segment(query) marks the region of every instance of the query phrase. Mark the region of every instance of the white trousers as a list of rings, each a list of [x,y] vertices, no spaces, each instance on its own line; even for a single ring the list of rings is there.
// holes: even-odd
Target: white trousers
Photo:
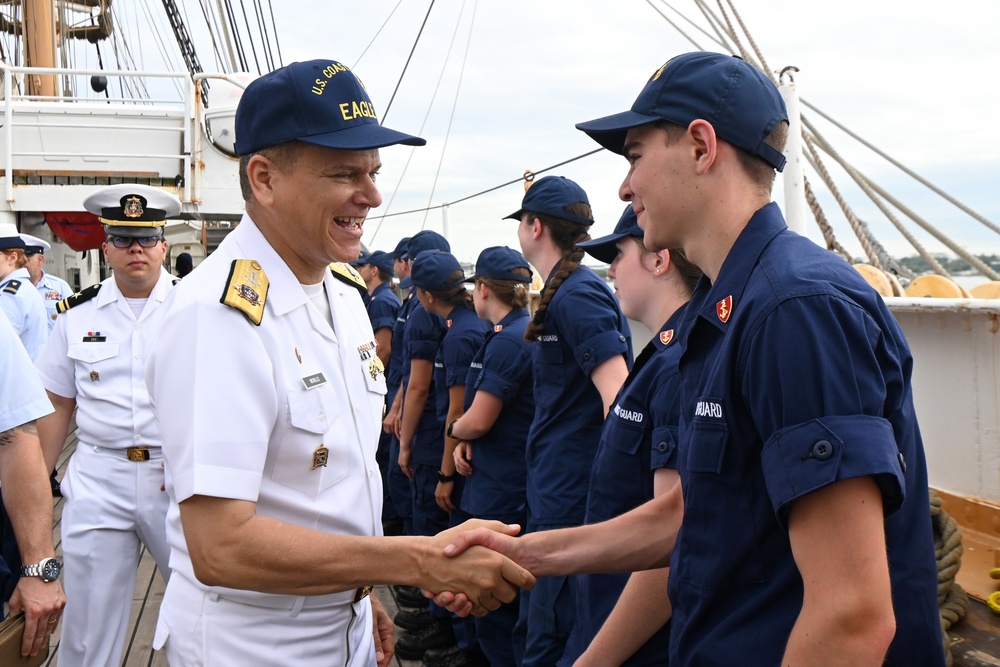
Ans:
[[[142,544],[149,550],[165,580],[169,577],[166,514],[169,500],[162,488],[164,472],[160,455],[143,462],[128,461],[124,451],[107,449],[80,443],[71,459],[61,487],[65,500],[61,528],[64,559],[63,581],[67,602],[63,616],[58,662],[65,667],[107,667],[121,664]]]
[[[169,581],[161,609],[153,648],[166,647],[168,663],[173,667],[358,667],[374,667],[376,663],[370,601],[367,597],[360,602],[313,607],[308,602],[300,609],[276,609],[250,605],[203,590],[178,573]]]

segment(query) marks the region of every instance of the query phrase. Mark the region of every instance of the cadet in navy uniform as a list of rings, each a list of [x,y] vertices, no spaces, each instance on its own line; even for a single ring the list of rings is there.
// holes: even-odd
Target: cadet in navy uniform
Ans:
[[[43,298],[47,313],[49,333],[54,328],[57,315],[56,307],[59,301],[72,295],[73,291],[69,284],[61,278],[45,272],[43,268],[44,264],[45,254],[52,246],[46,241],[28,234],[19,234],[25,244],[24,252],[27,260],[25,266],[32,282]]]
[[[365,282],[369,298],[366,308],[375,336],[376,348],[375,352],[385,368],[386,377],[389,377],[393,331],[397,315],[401,306],[401,301],[391,289],[391,282],[394,271],[392,255],[377,249],[370,254],[363,253],[360,258],[351,263]],[[388,472],[391,441],[394,435],[383,431],[380,435],[377,452],[377,459],[383,482],[383,511],[382,516],[383,528],[397,524],[399,528],[392,531],[386,530],[386,534],[402,534],[401,520],[392,505],[388,484]]]
[[[610,289],[592,270],[579,264],[584,252],[576,244],[589,239],[588,229],[594,223],[587,195],[579,185],[564,177],[548,176],[533,182],[524,195],[520,209],[507,217],[519,221],[517,232],[524,257],[546,278],[540,303],[526,331],[526,339],[534,342],[534,387],[536,410],[527,443],[527,533],[581,524],[584,519],[589,474],[604,418],[628,372],[632,357],[631,337],[628,325]],[[541,580],[530,594],[522,595],[519,624],[526,632],[523,666],[552,666],[561,656],[575,617],[575,582],[562,576]]]
[[[0,317],[0,409],[0,482],[5,490],[5,500],[10,511],[10,521],[6,527],[16,534],[15,543],[28,565],[23,566],[0,559],[0,584],[12,586],[8,609],[11,615],[25,612],[25,622],[20,655],[37,655],[57,627],[66,600],[59,579],[61,564],[55,556],[52,538],[53,513],[44,460],[39,444],[36,425],[38,419],[51,412],[52,408],[30,359],[9,322]],[[21,567],[20,577],[8,583],[11,566]]]
[[[456,538],[454,554],[467,544],[484,543],[511,554],[537,574],[660,566],[670,553],[671,665],[729,665],[742,663],[832,665],[944,665],[937,601],[937,573],[928,498],[926,463],[911,394],[912,359],[901,330],[881,299],[845,261],[788,230],[770,194],[775,169],[781,169],[787,124],[784,103],[768,78],[738,58],[713,53],[692,53],[674,57],[653,74],[630,111],[578,125],[598,142],[628,159],[630,167],[619,194],[632,202],[649,248],[680,247],[705,272],[680,324],[682,398],[678,459],[684,500],[670,493],[612,521],[526,542],[480,532]]]
[[[39,421],[39,432],[47,463],[52,470],[65,444],[74,410],[79,441],[61,485],[66,501],[62,516],[62,534],[68,602],[60,645],[61,661],[86,667],[119,663],[123,652],[140,551],[145,544],[165,580],[170,578],[165,526],[168,498],[165,492],[161,434],[154,417],[144,378],[144,364],[163,319],[161,305],[175,281],[162,265],[168,250],[161,231],[167,219],[181,211],[177,197],[151,186],[124,184],[103,188],[85,200],[84,207],[101,218],[107,237],[102,249],[113,271],[113,276],[60,302],[57,324],[36,366],[56,412]]]
[[[395,144],[422,145],[425,141],[381,126],[365,89],[349,67],[328,59],[293,63],[257,78],[244,91],[236,112],[235,133],[246,212],[236,229],[175,289],[165,307],[165,323],[147,367],[147,381],[163,431],[170,507],[166,524],[173,570],[161,607],[154,645],[175,665],[337,664],[352,667],[386,666],[392,658],[392,623],[370,585],[397,582],[438,590],[469,587],[481,613],[515,596],[505,577],[530,586],[530,575],[485,549],[468,562],[444,561],[441,551],[448,538],[381,537],[381,482],[375,455],[386,389],[384,374],[358,287],[360,278],[346,263],[358,257],[366,215],[383,201],[374,180],[381,166],[378,148]]]
[[[579,244],[589,255],[610,264],[608,272],[625,316],[642,323],[654,335],[635,362],[605,422],[591,474],[585,523],[605,521],[633,509],[657,495],[668,494],[679,481],[676,458],[680,400],[678,328],[683,309],[702,273],[678,250],[647,251],[633,208],[628,205],[611,235]],[[670,607],[667,597],[668,567],[632,574],[578,575],[578,618],[560,665],[572,666],[624,664],[630,666],[665,665],[668,648]]]
[[[427,250],[415,255],[412,267],[411,278],[421,304],[426,311],[443,317],[446,329],[434,363],[435,400],[439,422],[447,424],[455,420],[464,412],[464,396],[473,358],[485,339],[488,325],[475,315],[471,296],[465,285],[465,275],[457,259],[449,253],[436,250]],[[424,484],[415,497],[436,503],[443,512],[444,525],[437,529],[458,525],[471,516],[459,508],[464,480],[456,474],[453,452],[457,442],[445,433],[442,440],[443,448],[437,463],[421,473],[417,463],[413,464],[415,485]],[[455,618],[451,621],[456,641],[455,646],[432,648],[420,633],[401,638],[397,646],[401,656],[418,653],[424,648],[423,661],[433,667],[440,664],[456,667],[487,664],[476,639],[473,618]]]
[[[0,223],[0,306],[32,359],[37,359],[48,337],[49,330],[44,301],[41,296],[31,283],[30,274],[25,267],[27,260],[24,250],[26,244],[17,231],[14,223]]]
[[[475,277],[466,280],[474,283],[473,298],[477,316],[494,325],[471,363],[470,378],[465,387],[464,415],[448,423],[448,435],[457,441],[454,456],[455,470],[467,478],[460,502],[462,510],[475,517],[525,525],[525,445],[535,409],[532,374],[532,346],[523,338],[529,319],[528,305],[531,269],[519,252],[507,247],[495,246],[483,250],[477,259]],[[512,638],[519,606],[512,603],[475,620],[478,642],[492,667],[516,667]]]

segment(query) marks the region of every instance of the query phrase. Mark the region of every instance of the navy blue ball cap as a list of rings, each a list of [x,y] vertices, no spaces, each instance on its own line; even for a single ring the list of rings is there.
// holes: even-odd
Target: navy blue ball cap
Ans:
[[[413,260],[420,253],[427,250],[438,250],[446,252],[450,252],[450,243],[440,234],[431,230],[422,230],[413,236],[408,243],[405,258]]]
[[[404,258],[406,253],[407,248],[411,237],[404,237],[399,241],[394,249],[391,254],[394,260],[399,260]]]
[[[583,248],[587,253],[600,261],[610,264],[618,254],[617,242],[623,238],[630,236],[642,240],[644,236],[643,230],[639,227],[636,215],[630,203],[625,209],[623,213],[611,234],[587,241],[578,243],[578,247]]]
[[[235,126],[235,146],[237,155],[247,155],[268,147],[294,140],[340,150],[370,150],[396,144],[421,146],[427,143],[424,139],[399,132],[380,125],[375,109],[362,83],[349,68],[336,61],[324,59],[293,63],[266,74],[250,83],[243,93],[237,108]]]
[[[568,178],[556,176],[547,176],[533,182],[526,191],[521,203],[521,208],[504,218],[519,220],[525,212],[539,213],[587,226],[593,225],[593,218],[585,218],[569,212],[568,207],[577,203],[586,203],[589,207],[589,200],[585,191],[576,183]]]
[[[694,52],[675,56],[654,73],[636,99],[631,110],[575,125],[610,151],[623,155],[626,134],[629,129],[665,120],[686,127],[694,120],[703,119],[712,124],[718,137],[752,154],[759,156],[780,172],[784,167],[785,157],[781,152],[765,143],[766,138],[781,120],[788,121],[786,107],[775,85],[761,72],[739,57],[707,52]]]
[[[530,266],[520,253],[506,246],[493,246],[485,249],[480,253],[475,266],[475,276],[467,278],[465,282],[469,283],[474,282],[476,278],[482,278],[498,280],[508,280],[526,283],[531,283]],[[518,268],[528,269],[529,277],[514,274],[513,270]]]
[[[369,263],[369,259],[370,255],[366,250],[362,250],[359,256],[356,260],[349,262],[349,265],[356,268],[364,265]]]
[[[375,250],[370,255],[367,263],[373,265],[383,272],[389,275],[394,275],[393,257],[392,254],[381,250]]]
[[[456,258],[448,252],[434,249],[423,251],[416,255],[410,277],[413,285],[430,292],[443,292],[454,288],[465,283],[464,271]],[[457,280],[449,280],[450,276],[457,271],[463,273]]]

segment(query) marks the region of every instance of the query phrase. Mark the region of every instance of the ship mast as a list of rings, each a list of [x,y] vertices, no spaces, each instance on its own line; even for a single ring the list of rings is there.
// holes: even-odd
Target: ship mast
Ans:
[[[49,68],[56,67],[56,32],[54,6],[53,0],[25,0],[24,6],[23,31],[25,58],[26,65],[30,67]],[[27,78],[28,95],[51,97],[57,97],[57,77],[53,75],[33,75]]]

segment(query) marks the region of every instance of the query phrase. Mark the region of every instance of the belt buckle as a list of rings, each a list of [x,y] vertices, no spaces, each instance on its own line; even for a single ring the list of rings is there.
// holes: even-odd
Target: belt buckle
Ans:
[[[373,585],[367,585],[357,589],[355,595],[353,602],[358,603],[369,595],[373,589]]]
[[[150,459],[149,451],[147,447],[132,447],[126,449],[126,454],[129,461],[136,462],[146,461]]]

